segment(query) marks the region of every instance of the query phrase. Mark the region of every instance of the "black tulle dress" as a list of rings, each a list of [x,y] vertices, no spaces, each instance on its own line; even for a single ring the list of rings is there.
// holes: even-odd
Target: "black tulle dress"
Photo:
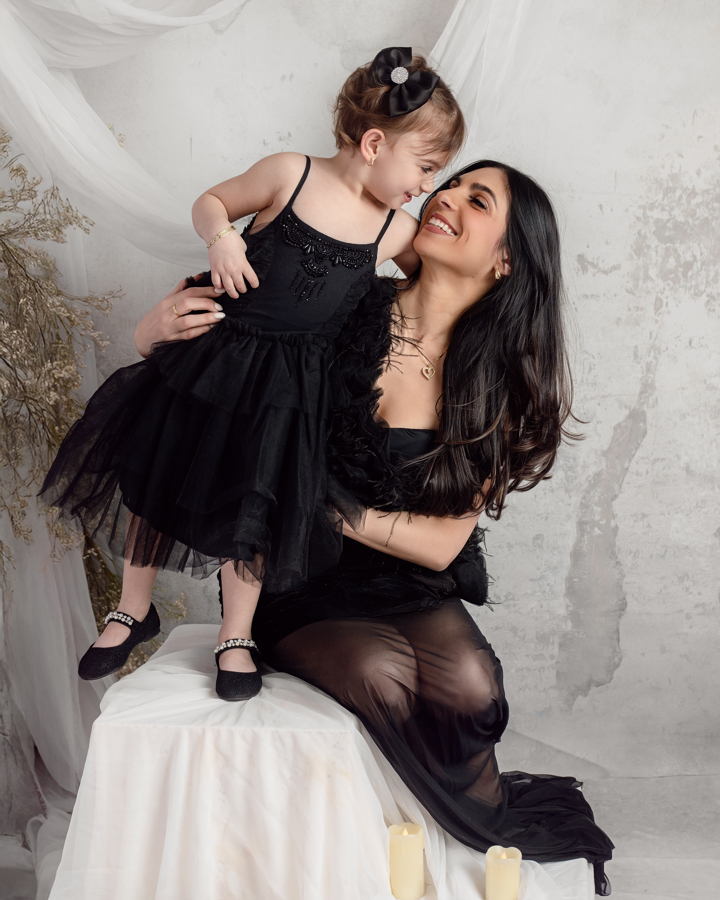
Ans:
[[[252,631],[267,663],[317,686],[360,717],[393,767],[438,823],[461,842],[483,851],[494,845],[517,846],[528,859],[544,862],[583,858],[594,864],[596,891],[604,897],[611,892],[602,864],[611,858],[612,842],[594,822],[592,811],[574,778],[512,772],[500,773],[494,749],[509,721],[500,662],[461,600],[482,606],[488,598],[488,582],[482,550],[482,529],[477,529],[453,564],[441,573],[388,555],[346,538],[339,561],[331,566],[320,565],[306,583],[288,592],[262,591]],[[401,510],[412,504],[411,473],[401,462],[431,450],[436,433],[417,429],[390,429],[376,416],[379,393],[374,386],[390,347],[391,304],[395,292],[392,282],[377,280],[355,309],[338,339],[332,371],[334,399],[328,430],[329,494],[334,504],[359,520],[363,506]]]
[[[226,294],[221,297],[226,317],[207,333],[193,340],[158,343],[146,360],[114,372],[91,398],[84,414],[65,437],[40,492],[43,501],[80,520],[90,533],[105,532],[112,550],[139,565],[160,567],[204,577],[231,559],[240,575],[244,567],[272,590],[288,589],[305,578],[311,537],[328,562],[339,555],[338,517],[327,509],[326,424],[330,401],[329,370],[334,354],[334,341],[374,275],[378,245],[393,216],[391,212],[375,242],[361,246],[335,241],[307,226],[295,214],[292,206],[310,171],[309,157],[301,180],[282,214],[257,232],[246,229],[247,256],[261,283],[235,301]]]

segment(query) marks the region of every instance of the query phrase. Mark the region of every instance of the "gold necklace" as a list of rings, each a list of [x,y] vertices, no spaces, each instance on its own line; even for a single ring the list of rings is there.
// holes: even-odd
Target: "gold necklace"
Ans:
[[[414,345],[418,351],[426,361],[427,365],[421,368],[422,373],[429,381],[436,373],[436,368],[432,361],[427,357],[417,344]],[[446,351],[444,351],[433,361],[436,363],[445,355]]]
[[[413,342],[413,344],[421,356],[426,360],[427,364],[421,368],[421,372],[428,381],[435,375],[437,370],[432,360],[429,359],[420,348],[418,344]],[[397,297],[396,302],[400,315],[401,322],[405,322],[405,315],[403,311],[398,298]],[[438,357],[436,357],[434,362],[437,363],[445,354],[448,350],[444,350]]]

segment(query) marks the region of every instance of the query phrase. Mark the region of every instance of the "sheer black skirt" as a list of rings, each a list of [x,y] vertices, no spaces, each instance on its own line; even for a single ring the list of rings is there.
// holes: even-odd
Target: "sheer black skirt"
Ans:
[[[499,771],[494,749],[508,723],[508,706],[504,694],[502,668],[491,647],[459,599],[447,599],[413,612],[345,618],[328,618],[307,624],[263,650],[270,665],[319,687],[360,718],[394,768],[438,823],[460,841],[483,852],[493,845],[517,846],[526,858],[542,862],[583,857],[595,865],[596,892],[605,897],[611,892],[602,865],[611,857],[612,843],[594,822],[592,811],[573,778]],[[258,619],[259,633],[263,633],[262,601]]]

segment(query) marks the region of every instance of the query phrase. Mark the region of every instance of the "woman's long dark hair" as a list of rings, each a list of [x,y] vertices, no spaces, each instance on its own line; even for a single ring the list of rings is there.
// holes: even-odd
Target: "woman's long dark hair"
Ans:
[[[509,213],[502,247],[510,252],[511,272],[461,315],[454,329],[445,360],[437,449],[411,463],[414,483],[418,484],[417,508],[427,514],[460,516],[482,506],[491,518],[500,518],[508,493],[515,490],[527,491],[549,476],[561,440],[578,438],[564,426],[571,414],[572,384],[565,348],[563,320],[563,291],[558,227],[550,199],[534,180],[510,167],[491,160],[483,160],[464,167],[437,190],[446,189],[453,180],[481,168],[497,168],[506,174],[509,194]],[[421,212],[421,221],[434,194],[429,197]],[[417,283],[419,269],[405,287]]]

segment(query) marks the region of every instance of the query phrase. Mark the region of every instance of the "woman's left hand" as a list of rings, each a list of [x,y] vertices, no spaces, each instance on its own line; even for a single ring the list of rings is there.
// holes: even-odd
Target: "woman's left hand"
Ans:
[[[205,333],[225,317],[213,286],[187,288],[185,278],[178,283],[173,291],[151,309],[138,324],[134,333],[135,346],[142,357],[150,356],[153,344],[164,341],[189,340]],[[208,312],[197,313],[200,309]],[[192,310],[196,314],[188,315]]]

